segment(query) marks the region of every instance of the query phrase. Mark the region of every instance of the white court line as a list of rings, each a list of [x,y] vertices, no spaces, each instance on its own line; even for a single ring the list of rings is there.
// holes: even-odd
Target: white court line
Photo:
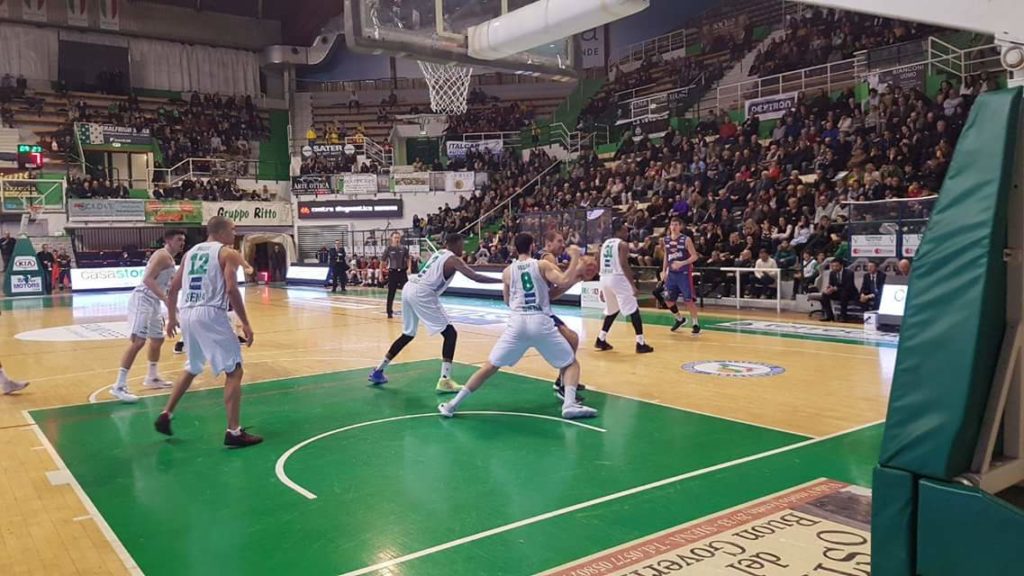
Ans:
[[[143,573],[86,493],[32,417],[28,410],[22,412],[26,420],[60,470],[66,472],[70,485],[102,533],[124,565],[128,572],[133,575],[142,575]]]
[[[250,356],[272,354],[293,354],[299,352],[313,351],[311,352],[328,351],[331,349],[342,349],[368,347],[375,346],[379,347],[380,343],[374,342],[375,343],[355,344],[339,344],[335,346],[320,346],[304,348],[300,348],[280,349],[280,351],[257,351],[247,352],[245,356]],[[115,367],[113,368],[98,368],[94,370],[87,370],[84,372],[73,372],[69,374],[59,374],[52,376],[44,376],[41,378],[33,378],[32,382],[40,382],[44,380],[54,380],[62,378],[76,378],[80,376],[87,376],[91,374],[101,374],[104,372],[116,372],[121,368]],[[176,360],[173,356],[160,361],[160,366],[162,367],[173,364],[185,364],[183,359]],[[140,379],[145,377],[144,376],[134,376],[128,380]],[[286,357],[284,360],[291,360]]]
[[[413,560],[440,552],[492,536],[584,509],[687,479],[812,445],[836,437],[855,432],[885,422],[881,420],[827,436],[816,438],[690,472],[646,484],[566,507],[454,540],[386,561],[342,574],[341,576],[358,576],[386,569]]]
[[[701,415],[759,428],[771,430],[797,436],[804,438],[812,438],[808,435],[768,425],[756,423],[739,419],[663,403],[659,401],[644,399],[616,392],[612,392],[594,387],[593,389],[588,385],[587,391],[591,390],[605,395],[614,396],[679,411]],[[547,383],[551,381],[536,376],[517,371],[503,369],[503,372],[514,374],[518,376],[530,379],[537,380]]]
[[[368,426],[404,420],[429,417],[441,419],[441,415],[436,412],[422,414],[404,415],[359,423],[325,432],[303,441],[286,451],[276,462],[275,471],[278,480],[301,495],[310,500],[317,499],[316,495],[300,486],[289,478],[285,471],[285,466],[289,457],[302,448],[312,443],[332,435]],[[595,431],[605,433],[605,429],[575,421],[546,415],[503,411],[460,411],[458,415],[498,415],[527,417],[554,421],[560,423],[573,425]]]
[[[364,358],[342,357],[305,357],[295,358],[289,357],[287,358],[277,358],[249,361],[243,361],[243,366],[262,363],[298,361],[337,361],[364,360]],[[98,399],[98,395],[112,387],[108,384],[96,390],[89,395],[88,400],[89,404],[119,402],[120,400],[113,398],[102,400]],[[141,398],[146,397],[165,396],[171,393],[172,388],[154,390],[161,390],[156,394],[145,394],[138,396]],[[286,379],[290,378],[307,377],[306,375],[292,375],[271,380],[257,381],[245,383],[245,385]],[[313,373],[307,376],[313,376],[348,370],[358,370],[359,366],[354,368]],[[127,381],[144,380],[145,376],[135,376]],[[183,372],[185,368],[180,368],[167,373],[176,373]],[[190,388],[190,391],[208,389],[213,387],[203,387],[201,388]]]

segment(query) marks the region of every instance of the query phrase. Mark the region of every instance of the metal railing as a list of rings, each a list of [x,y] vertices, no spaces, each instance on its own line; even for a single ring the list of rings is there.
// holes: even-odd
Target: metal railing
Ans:
[[[481,132],[462,134],[451,139],[458,139],[462,141],[474,141],[501,140],[504,146],[518,146],[521,140],[521,132],[517,131],[499,131],[497,132]]]
[[[296,80],[296,88],[297,92],[311,92],[324,93],[378,91],[417,90],[428,90],[425,78],[411,77],[396,77],[392,78],[340,81]],[[473,76],[469,86],[485,86],[531,84],[554,82],[550,80],[525,74],[501,73],[490,73]],[[365,103],[368,106],[375,103]]]
[[[600,145],[607,144],[610,140],[610,128],[606,125],[601,124],[595,125],[591,131],[571,131],[561,122],[549,124],[549,136],[551,142],[560,145],[569,152],[571,158],[578,156],[585,145],[594,148]]]
[[[217,178],[256,178],[259,172],[260,161],[256,159],[205,158],[188,158],[169,168],[153,168],[153,182],[168,186],[172,186],[186,179]]]
[[[511,202],[536,183],[549,172],[561,164],[561,160],[556,160],[536,176],[500,203],[482,215],[475,221],[464,227],[459,233],[463,234],[475,227],[477,237],[481,237],[483,223],[495,213],[499,210],[504,209],[511,213]]]
[[[996,44],[988,44],[966,49],[959,49],[954,46],[935,37],[928,37],[926,47],[929,66],[928,74],[949,73],[962,80],[966,76],[985,71],[1001,70],[1000,49]]]
[[[647,94],[642,95],[638,93],[655,87],[656,83],[650,83],[639,87],[619,91],[614,94],[614,100],[620,102],[630,101],[647,95]]]
[[[612,64],[620,64],[632,61],[642,61],[652,56],[686,48],[688,36],[692,37],[695,32],[684,29],[674,31],[654,38],[626,46],[617,56],[613,58]]]
[[[858,65],[864,65],[861,58],[852,58],[837,62],[740,82],[733,84],[717,87],[711,96],[703,100],[713,101],[715,110],[730,110],[743,107],[746,101],[793,92],[801,92],[814,89],[824,89],[829,92],[850,87],[859,81],[862,77],[858,72]]]
[[[961,79],[967,76],[983,72],[1002,72],[998,47],[992,44],[961,50],[935,38],[928,38],[927,58],[883,68],[871,68],[865,52],[858,53],[854,58],[717,87],[712,95],[702,101],[711,103],[714,110],[729,110],[742,108],[747,101],[769,96],[819,89],[824,89],[827,93],[848,88],[867,79],[873,75],[894,72],[906,67],[923,65],[928,68],[928,74],[939,72],[949,73]],[[696,117],[700,110],[691,109],[689,116]]]

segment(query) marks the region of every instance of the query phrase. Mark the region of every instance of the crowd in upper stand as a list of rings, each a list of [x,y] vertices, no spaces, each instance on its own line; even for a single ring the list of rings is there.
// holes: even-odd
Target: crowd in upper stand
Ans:
[[[799,17],[792,18],[787,22],[785,34],[758,53],[748,75],[763,77],[851,58],[858,51],[893,45],[923,37],[938,30],[934,27],[916,23],[889,19],[863,14],[824,9],[807,10]]]

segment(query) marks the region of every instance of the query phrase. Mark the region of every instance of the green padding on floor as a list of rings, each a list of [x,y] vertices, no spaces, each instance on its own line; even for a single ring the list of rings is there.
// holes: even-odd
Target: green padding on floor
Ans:
[[[1011,182],[1021,95],[1020,88],[983,94],[969,116],[913,268],[890,399],[880,464],[930,478],[949,479],[965,471],[971,462],[1004,330],[1006,270],[1001,254],[1006,244],[1006,206]]]
[[[920,576],[1007,576],[1024,574],[1024,553],[1021,546],[1024,539],[1024,512],[992,496],[972,487],[929,480],[924,480],[919,484],[917,569]]]
[[[913,555],[916,539],[914,522],[916,494],[916,481],[913,475],[902,471],[884,467],[876,467],[873,477],[872,512],[871,526],[872,532],[871,552],[873,576],[915,576]]]

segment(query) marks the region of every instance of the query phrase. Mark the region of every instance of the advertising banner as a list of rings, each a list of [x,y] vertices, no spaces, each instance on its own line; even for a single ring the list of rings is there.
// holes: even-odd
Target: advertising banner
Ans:
[[[22,18],[27,21],[36,22],[47,22],[47,4],[46,0],[21,0],[22,12]]]
[[[141,146],[150,146],[152,142],[151,133],[147,127],[140,130],[130,127],[119,126],[91,123],[76,123],[76,131],[83,146],[108,146],[117,148],[124,145]]]
[[[468,150],[479,151],[490,151],[491,154],[498,155],[502,153],[503,149],[503,141],[496,139],[494,140],[464,141],[450,141],[446,142],[446,154],[449,159],[464,159]]]
[[[300,195],[325,194],[331,193],[331,188],[329,178],[324,175],[303,175],[301,176],[293,177],[291,183],[291,190],[293,194]]]
[[[339,175],[335,177],[335,182],[339,192],[347,194],[377,194],[378,176],[375,174],[357,174],[356,173]]]
[[[855,235],[851,236],[851,255],[854,257],[896,257],[896,234],[885,234],[883,235]]]
[[[395,192],[430,192],[429,181],[429,172],[414,172],[406,174],[396,174],[393,178]]]
[[[902,235],[902,257],[911,258],[915,257],[923,236],[922,234],[912,234],[906,233]]]
[[[119,30],[120,5],[121,0],[100,0],[100,17],[99,21],[101,29],[115,31]]]
[[[445,179],[444,190],[452,192],[464,192],[474,190],[475,186],[475,172],[445,172]]]
[[[403,200],[399,199],[378,200],[372,199],[368,200],[336,200],[314,201],[299,201],[298,206],[298,216],[299,220],[318,219],[377,218],[398,218],[403,216]]]
[[[67,16],[67,25],[74,26],[84,27],[88,26],[88,16],[86,0],[66,0]]]
[[[605,305],[604,298],[600,286],[600,282],[596,281],[588,281],[580,283],[581,291],[580,304],[581,308],[603,309]]]
[[[605,47],[605,28],[603,25],[596,28],[579,33],[579,44],[583,68],[585,69],[600,68],[605,68],[606,64],[607,55]]]
[[[5,294],[9,296],[20,295],[40,295],[44,293],[43,275],[45,272],[37,259],[35,250],[31,242],[26,236],[17,240],[10,262],[10,271],[3,275],[3,285]]]
[[[798,93],[788,93],[779,95],[760,98],[746,101],[745,104],[745,117],[749,118],[756,115],[762,120],[781,118],[785,113],[796,107],[798,99]]]
[[[216,215],[229,218],[238,226],[290,226],[293,222],[290,202],[260,202],[240,201],[238,202],[202,202],[202,221],[205,222]]]
[[[150,200],[145,202],[145,222],[159,224],[188,224],[201,225],[203,221],[203,207],[201,201],[168,201]]]
[[[75,268],[71,272],[72,291],[97,290],[133,289],[141,283],[145,274],[146,266],[134,266],[132,267]],[[239,284],[244,284],[246,280],[243,268],[238,268],[236,279]]]
[[[346,154],[350,154],[355,151],[353,145],[337,144],[311,144],[304,146],[301,150],[303,157],[307,157],[315,156],[327,158],[335,158],[340,157]],[[347,150],[347,148],[352,150]]]
[[[899,86],[905,89],[912,89],[914,88],[922,90],[925,88],[926,70],[926,66],[922,63],[918,63],[877,73],[877,85]]]
[[[129,221],[140,222],[145,220],[145,200],[70,199],[67,204],[69,221],[81,221],[108,222]]]

